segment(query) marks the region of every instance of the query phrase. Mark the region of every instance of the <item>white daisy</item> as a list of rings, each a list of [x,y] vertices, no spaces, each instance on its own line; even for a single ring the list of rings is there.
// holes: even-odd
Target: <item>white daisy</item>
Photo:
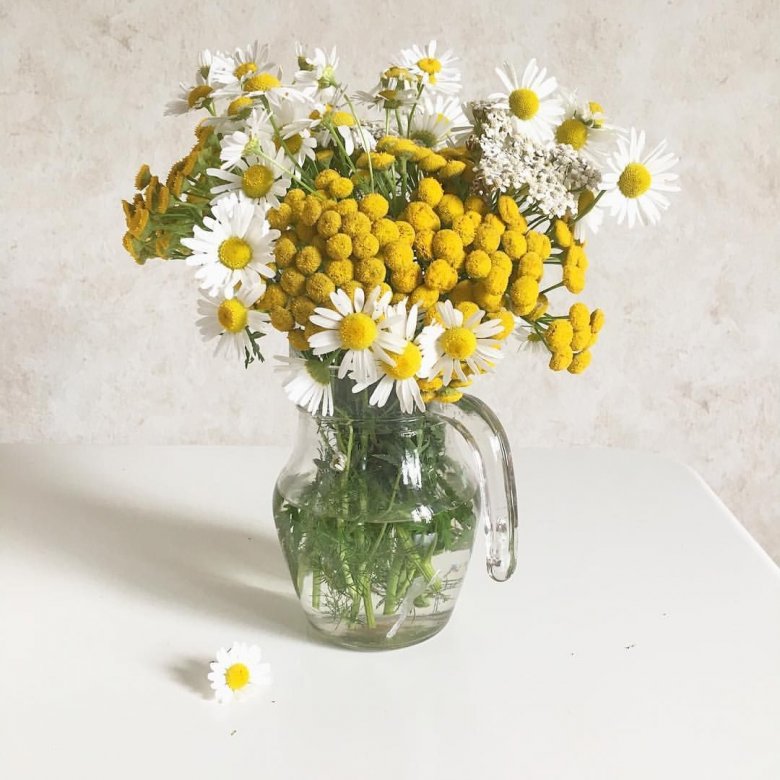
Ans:
[[[604,157],[612,148],[621,130],[615,126],[607,123],[601,106],[597,103],[580,101],[576,93],[560,91],[563,110],[561,122],[555,130],[556,143],[567,144],[597,163],[602,162]]]
[[[359,124],[358,120],[351,111],[339,110],[325,110],[324,105],[319,112],[322,117],[319,124],[319,129],[315,137],[321,147],[327,147],[338,144],[333,136],[337,134],[348,155],[352,155],[356,148],[366,151],[372,150],[376,144],[376,140],[363,125]]]
[[[273,63],[268,63],[269,49],[267,45],[261,46],[257,40],[244,48],[237,47],[232,56],[224,54],[217,58],[212,67],[214,73],[213,78],[215,83],[223,87],[227,87],[229,92],[240,92],[240,83],[244,78],[269,66],[273,68]]]
[[[369,90],[356,91],[351,97],[355,102],[383,110],[390,110],[408,108],[416,102],[417,94],[415,90],[407,88],[385,86],[381,82]]]
[[[340,349],[345,351],[338,370],[338,378],[344,378],[348,373],[354,381],[369,384],[377,378],[377,361],[391,362],[393,358],[388,353],[401,353],[405,340],[393,332],[392,327],[398,318],[384,316],[390,297],[389,291],[380,297],[381,288],[375,287],[366,299],[363,288],[356,289],[352,299],[341,288],[330,296],[335,309],[318,307],[310,317],[312,323],[326,329],[309,337],[309,343],[315,355],[323,355]]]
[[[423,351],[424,363],[431,366],[428,376],[432,377],[441,374],[444,386],[449,385],[454,378],[462,382],[469,381],[463,367],[469,368],[470,374],[475,375],[489,370],[502,356],[499,350],[499,341],[491,337],[501,332],[503,326],[499,319],[483,319],[485,312],[479,309],[468,318],[448,300],[437,304],[437,310],[441,324],[437,323],[425,327],[419,337],[419,343]]]
[[[425,410],[417,379],[428,376],[431,366],[426,364],[418,341],[414,339],[418,317],[418,306],[414,304],[407,313],[405,300],[394,306],[388,307],[388,317],[394,322],[389,327],[392,332],[403,339],[403,349],[392,354],[389,362],[382,361],[377,365],[380,377],[369,399],[369,404],[383,407],[394,388],[401,410],[405,413],[413,413],[415,406],[421,411]],[[365,389],[370,383],[357,383],[354,388],[355,392]]]
[[[215,77],[218,70],[223,66],[223,62],[230,57],[223,52],[217,51],[213,52],[208,49],[203,49],[198,56],[198,69],[201,76],[213,85],[219,84]]]
[[[618,148],[607,160],[609,171],[603,175],[602,186],[606,192],[601,201],[604,207],[609,209],[612,216],[617,216],[619,225],[627,218],[629,229],[636,223],[643,224],[647,221],[654,225],[660,218],[660,212],[668,208],[670,200],[662,193],[680,190],[675,182],[679,176],[669,171],[679,160],[673,153],[666,153],[666,140],[660,143],[648,153],[644,155],[645,135],[632,128],[628,139],[618,138]]]
[[[312,128],[317,124],[317,120],[310,117],[309,107],[303,103],[291,101],[285,101],[274,112],[273,118],[278,130],[273,137],[274,144],[283,149],[286,155],[289,151],[289,155],[296,164],[300,165],[307,159],[314,160],[317,146],[317,142],[312,133]]]
[[[456,98],[446,98],[439,95],[435,100],[427,99],[417,106],[412,114],[408,136],[413,140],[420,144],[433,149],[437,149],[447,143],[457,144],[462,137],[470,134],[472,126],[464,113],[460,101]]]
[[[214,96],[214,88],[201,73],[198,73],[194,84],[190,85],[180,82],[180,89],[178,97],[166,104],[164,115],[180,115],[203,108],[209,100],[212,100]]]
[[[532,326],[523,323],[513,332],[519,342],[518,351],[534,353],[543,353],[548,354],[549,352],[542,338],[536,332]]]
[[[186,261],[188,265],[200,267],[194,276],[201,282],[200,286],[215,297],[221,293],[228,299],[233,297],[235,285],[240,282],[242,286],[251,287],[259,282],[261,276],[270,278],[275,274],[267,263],[274,262],[273,245],[281,232],[270,228],[265,217],[265,209],[256,207],[252,200],[231,193],[222,198],[212,206],[212,217],[204,217],[205,229],[197,225],[193,228],[194,236],[182,238],[181,243],[193,251]]]
[[[299,69],[295,75],[294,85],[305,93],[313,95],[320,91],[338,86],[335,75],[339,60],[335,46],[330,53],[316,47],[313,55],[307,55],[301,50],[298,56]]]
[[[591,206],[582,208],[584,213],[582,217],[578,215],[574,225],[573,236],[583,242],[589,235],[596,235],[599,231],[603,223],[605,211],[601,199]],[[580,196],[580,204],[582,201],[582,196]],[[583,208],[589,208],[586,212]]]
[[[271,683],[270,663],[261,663],[262,654],[259,647],[235,641],[229,649],[222,648],[217,652],[215,661],[210,664],[210,671],[207,677],[218,701],[225,703],[244,698],[256,692],[258,686]]]
[[[399,63],[417,77],[420,83],[424,85],[429,92],[450,95],[457,94],[461,88],[461,75],[459,70],[452,65],[458,60],[449,49],[437,57],[437,42],[433,39],[424,47],[415,46],[402,50],[399,59]]]
[[[314,358],[308,359],[296,356],[276,356],[284,365],[274,367],[278,371],[283,371],[287,375],[283,382],[283,387],[289,399],[297,405],[304,408],[311,414],[321,414],[325,416],[332,416],[334,411],[333,392],[331,382],[331,368],[329,364]]]
[[[418,92],[416,86],[417,80],[415,75],[405,68],[396,66],[392,66],[381,74],[378,84],[368,91],[357,91],[353,98],[358,102],[384,110],[390,110],[401,109],[413,105],[418,99]]]
[[[271,121],[271,113],[264,109],[253,108],[242,129],[223,135],[221,141],[220,158],[223,162],[221,168],[226,169],[234,167],[242,158],[257,156],[261,153],[268,155],[275,152],[275,147],[273,141],[275,130]]]
[[[519,134],[529,137],[532,141],[543,142],[552,139],[556,127],[560,124],[563,113],[563,108],[557,95],[557,80],[553,77],[547,77],[547,71],[537,65],[536,60],[532,59],[527,66],[520,79],[511,63],[505,63],[503,69],[496,67],[496,72],[507,91],[490,95],[490,99],[497,101],[500,106],[510,111],[514,128]]]
[[[210,201],[214,203],[227,193],[238,193],[258,204],[266,204],[276,207],[289,189],[291,182],[288,172],[285,152],[282,148],[267,155],[260,150],[261,156],[254,156],[247,159],[239,159],[232,171],[216,168],[207,169],[208,175],[221,180],[226,183],[214,186],[211,190],[215,197]]]
[[[289,100],[305,103],[311,99],[300,90],[288,84],[284,84],[282,80],[282,71],[280,67],[272,63],[265,63],[255,71],[245,77],[241,82],[241,89],[243,96],[251,98],[262,98],[272,105],[278,106]]]
[[[254,332],[262,332],[262,325],[269,320],[267,315],[250,308],[265,291],[265,282],[259,282],[252,287],[241,287],[233,297],[220,300],[203,296],[198,302],[198,310],[201,317],[196,322],[204,340],[218,339],[214,355],[222,354],[230,357],[243,358],[245,349],[252,353],[253,345],[246,328]]]

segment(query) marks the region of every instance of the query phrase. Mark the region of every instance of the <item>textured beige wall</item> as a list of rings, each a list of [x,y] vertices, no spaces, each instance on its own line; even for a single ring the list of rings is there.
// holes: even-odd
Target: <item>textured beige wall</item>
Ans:
[[[124,227],[118,201],[130,193],[133,174],[142,160],[163,171],[191,142],[189,120],[162,118],[162,108],[202,47],[231,48],[256,36],[271,43],[278,57],[291,64],[294,39],[339,46],[351,84],[370,83],[384,59],[401,46],[435,37],[461,52],[468,96],[494,89],[493,65],[506,56],[520,62],[534,54],[560,78],[601,102],[619,123],[646,126],[652,138],[666,136],[680,156],[683,190],[659,229],[605,231],[590,246],[592,268],[584,300],[607,310],[609,320],[589,372],[581,377],[554,375],[532,357],[520,355],[505,361],[498,378],[479,391],[499,411],[516,445],[603,445],[655,450],[671,454],[696,468],[762,543],[780,560],[780,436],[778,205],[778,47],[773,32],[780,28],[780,5],[773,0],[698,2],[488,2],[272,2],[237,0],[230,2],[0,2],[2,43],[0,238],[2,335],[0,436],[5,441],[264,442],[289,440],[295,416],[268,367],[250,370],[214,362],[193,327],[195,290],[190,269],[157,262],[138,269],[119,246]]]

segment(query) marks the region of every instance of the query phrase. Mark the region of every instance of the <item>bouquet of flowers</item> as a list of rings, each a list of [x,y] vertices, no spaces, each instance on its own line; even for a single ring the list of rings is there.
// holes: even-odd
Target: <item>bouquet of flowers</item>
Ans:
[[[438,53],[436,41],[401,51],[370,90],[353,92],[339,79],[337,51],[298,51],[296,73],[289,82],[258,43],[229,53],[203,51],[194,78],[167,107],[172,115],[204,111],[192,150],[172,167],[164,183],[144,165],[137,174],[135,199],[123,202],[128,226],[123,245],[140,265],[152,257],[185,260],[203,290],[198,323],[204,338],[217,340],[216,351],[239,356],[247,364],[262,358],[259,341],[269,326],[287,334],[292,355],[281,359],[288,396],[313,412],[333,412],[332,368],[379,407],[393,398],[403,412],[413,412],[432,400],[452,403],[475,378],[496,368],[510,335],[548,354],[550,369],[578,374],[587,367],[605,315],[577,301],[559,315],[549,312],[551,293],[562,288],[576,296],[583,291],[588,267],[585,237],[598,231],[606,213],[629,225],[657,220],[675,186],[674,158],[662,143],[646,152],[644,133],[623,130],[607,121],[601,106],[563,89],[533,59],[520,74],[510,63],[496,69],[500,91],[474,102],[460,101],[461,77],[451,52]]]
[[[339,77],[336,51],[298,49],[295,77],[286,80],[264,46],[200,54],[198,70],[167,109],[172,114],[206,113],[195,129],[196,143],[162,181],[144,165],[137,173],[133,201],[123,203],[128,225],[123,245],[140,265],[153,256],[192,265],[202,292],[198,324],[205,339],[216,341],[216,350],[249,363],[262,360],[261,339],[271,327],[286,334],[290,354],[278,358],[288,396],[309,413],[300,419],[311,428],[277,483],[274,502],[276,524],[296,588],[310,619],[319,629],[352,646],[400,646],[432,635],[446,622],[468,562],[485,479],[474,481],[452,448],[442,414],[425,410],[435,400],[450,414],[472,413],[479,401],[460,394],[476,378],[495,369],[509,343],[546,354],[553,371],[584,372],[605,319],[602,312],[575,301],[553,314],[549,307],[583,291],[588,267],[585,242],[609,215],[629,225],[657,220],[675,186],[674,158],[661,143],[647,152],[644,134],[612,125],[600,106],[564,89],[533,60],[520,73],[509,63],[497,69],[499,91],[475,101],[461,101],[461,78],[452,52],[439,52],[436,42],[400,51],[368,91],[352,91]],[[512,544],[514,489],[505,441],[483,409],[496,437],[482,452],[503,452],[507,511],[492,512],[489,564],[496,580],[508,578],[515,558],[501,555]]]

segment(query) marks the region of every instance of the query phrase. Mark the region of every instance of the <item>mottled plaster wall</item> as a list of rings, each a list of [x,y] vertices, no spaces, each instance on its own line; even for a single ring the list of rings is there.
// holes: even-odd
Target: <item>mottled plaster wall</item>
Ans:
[[[623,124],[635,122],[679,151],[684,189],[659,230],[606,231],[592,242],[587,302],[605,308],[609,320],[589,372],[582,377],[552,375],[542,364],[522,354],[505,362],[498,380],[478,390],[499,411],[515,444],[620,446],[666,452],[696,468],[765,547],[780,560],[780,481],[780,351],[777,346],[780,281],[778,258],[778,50],[774,33],[780,26],[780,6],[775,2],[491,2],[245,2],[41,2],[0,2],[2,165],[0,253],[2,337],[0,435],[6,441],[58,441],[256,443],[289,441],[295,416],[267,368],[215,365],[193,328],[194,288],[189,270],[169,263],[135,267],[119,245],[124,228],[118,199],[128,195],[137,164],[145,160],[163,172],[191,141],[189,121],[162,117],[162,109],[201,47],[228,48],[259,36],[290,66],[294,39],[339,46],[350,82],[368,85],[386,57],[402,45],[436,37],[461,53],[469,96],[492,91],[494,63],[535,55],[566,83],[577,84]]]

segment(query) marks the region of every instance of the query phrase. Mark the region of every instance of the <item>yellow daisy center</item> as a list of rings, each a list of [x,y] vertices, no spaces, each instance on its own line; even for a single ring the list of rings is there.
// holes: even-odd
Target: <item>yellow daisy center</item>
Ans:
[[[233,116],[239,113],[246,108],[252,105],[252,99],[241,95],[240,97],[234,99],[229,105],[227,111],[230,116]]]
[[[590,111],[593,115],[597,114],[601,115],[603,112],[603,108],[598,102],[592,101],[588,103]],[[596,119],[594,117],[593,123],[595,127],[599,128],[603,127],[603,119],[600,118]]]
[[[281,81],[274,75],[267,72],[262,72],[252,76],[245,81],[243,85],[243,90],[247,92],[264,92],[281,86]]]
[[[330,118],[334,126],[355,126],[355,117],[350,113],[342,111],[336,111],[331,113]]]
[[[383,73],[383,78],[388,79],[398,79],[408,81],[412,81],[413,79],[412,75],[408,69],[396,66],[392,66]]]
[[[234,71],[236,78],[240,79],[247,75],[256,71],[258,66],[253,62],[246,62],[236,67]]]
[[[378,329],[373,319],[362,312],[348,314],[342,320],[339,326],[339,331],[342,347],[349,350],[362,350],[371,346],[378,334]]]
[[[237,333],[243,331],[247,324],[247,309],[241,302],[234,298],[233,299],[225,300],[218,306],[217,315],[218,320],[224,329],[232,333]]]
[[[588,138],[588,129],[584,122],[579,119],[573,117],[564,121],[556,130],[556,141],[561,144],[567,144],[578,150],[582,148],[586,143]]]
[[[227,668],[225,672],[225,681],[228,687],[234,691],[238,690],[246,686],[250,680],[250,673],[248,667],[241,663],[236,663]]]
[[[435,75],[441,71],[442,65],[438,59],[426,57],[417,61],[417,66],[425,73],[431,77],[435,77]]]
[[[413,377],[419,370],[422,364],[422,355],[418,346],[412,342],[408,342],[405,347],[403,352],[397,355],[393,355],[395,364],[383,363],[383,368],[389,376],[396,380],[404,380]]]
[[[242,176],[242,181],[241,185],[244,192],[249,198],[260,198],[267,194],[274,182],[274,175],[270,168],[264,165],[256,164],[248,167]]]
[[[647,167],[640,163],[632,162],[625,167],[618,180],[618,187],[623,195],[627,198],[636,198],[644,194],[651,187],[652,177]]]
[[[193,108],[200,104],[201,102],[211,94],[212,88],[207,85],[200,85],[193,88],[189,93],[187,97],[188,107]]]
[[[532,119],[538,113],[540,102],[538,96],[534,91],[526,88],[519,88],[510,93],[509,98],[509,106],[512,113],[518,118],[524,121]]]
[[[437,143],[439,139],[435,132],[422,128],[412,132],[410,138],[426,148],[433,148]]]
[[[303,140],[301,134],[295,134],[287,138],[283,139],[278,135],[275,138],[275,145],[277,149],[282,147],[283,144],[291,154],[297,154],[302,146]]]
[[[471,356],[475,351],[477,347],[477,340],[475,334],[467,328],[463,327],[454,327],[445,331],[440,338],[440,345],[443,351],[448,357],[459,360],[463,360]]]
[[[232,270],[237,270],[246,267],[252,259],[252,247],[244,240],[235,236],[231,236],[220,244],[218,251],[218,256],[221,263]]]
[[[309,375],[320,385],[328,385],[330,382],[330,370],[329,365],[318,360],[309,360],[305,362],[305,367]]]

